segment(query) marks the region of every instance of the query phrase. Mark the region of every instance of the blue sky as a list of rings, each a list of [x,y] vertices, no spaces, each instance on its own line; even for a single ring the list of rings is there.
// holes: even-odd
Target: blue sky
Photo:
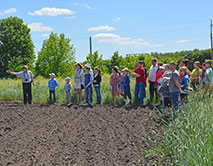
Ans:
[[[38,0],[34,1],[24,0],[8,0],[2,2],[0,8],[0,19],[6,18],[10,16],[16,16],[23,19],[26,24],[31,28],[31,33],[35,48],[36,55],[41,48],[44,39],[47,39],[49,35],[52,31],[56,33],[65,33],[66,37],[72,38],[72,42],[76,47],[76,61],[83,61],[89,52],[89,36],[92,36],[93,46],[93,51],[98,50],[100,54],[103,54],[103,58],[107,59],[113,55],[113,52],[118,51],[123,57],[128,53],[172,52],[184,50],[199,49],[206,49],[210,47],[210,39],[209,35],[210,27],[210,19],[213,18],[213,1],[211,0],[150,0]]]

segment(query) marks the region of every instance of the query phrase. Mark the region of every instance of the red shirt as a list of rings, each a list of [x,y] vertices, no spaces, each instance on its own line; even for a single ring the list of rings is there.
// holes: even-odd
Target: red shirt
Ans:
[[[143,82],[145,85],[146,81],[145,70],[142,66],[139,68],[138,67],[133,71],[136,73],[140,75],[140,77],[136,77],[136,83],[141,82]]]
[[[156,77],[155,86],[157,85],[158,81],[162,76],[163,74],[162,70],[159,69],[156,73]]]

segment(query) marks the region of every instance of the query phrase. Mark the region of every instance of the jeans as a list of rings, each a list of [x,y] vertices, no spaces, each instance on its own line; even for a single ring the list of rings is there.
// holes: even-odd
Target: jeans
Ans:
[[[31,83],[23,83],[22,85],[23,87],[23,91],[24,103],[26,106],[27,102],[30,104],[32,103],[32,90]]]
[[[101,89],[100,84],[99,86],[95,86],[95,90],[97,99],[97,104],[101,104]]]
[[[71,92],[70,91],[66,91],[66,104],[70,104],[71,102]]]
[[[138,82],[137,84],[136,82],[135,88],[135,92],[134,93],[137,106],[138,105],[143,105],[143,102],[145,90],[145,84],[142,82]]]
[[[172,101],[174,109],[177,110],[178,109],[180,105],[179,96],[179,92],[171,92],[170,94]]]
[[[126,101],[127,97],[127,95],[130,101],[131,99],[131,97],[130,86],[126,86],[128,87],[124,87],[124,98]]]
[[[49,90],[49,103],[51,104],[56,102],[55,91],[56,90]],[[53,96],[53,103],[52,100],[52,94]]]
[[[90,86],[86,88],[85,89],[86,103],[89,104],[89,103],[92,104],[92,87]],[[90,98],[90,103],[89,101]]]
[[[150,95],[150,101],[152,102],[154,97],[154,93],[155,93],[156,101],[157,99],[157,88],[156,90],[154,86],[155,82],[149,81],[149,85]]]

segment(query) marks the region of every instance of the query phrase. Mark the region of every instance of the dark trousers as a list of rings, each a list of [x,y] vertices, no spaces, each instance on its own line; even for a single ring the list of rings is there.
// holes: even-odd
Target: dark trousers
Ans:
[[[153,102],[154,94],[155,92],[156,101],[157,99],[157,90],[154,86],[155,82],[153,82],[149,81],[149,85],[150,95],[150,101]]]
[[[49,90],[49,103],[51,104],[56,102],[55,91],[56,90]],[[53,97],[53,102],[52,99],[52,95]]]
[[[131,96],[130,87],[128,86],[126,87],[124,87],[124,98],[126,101],[127,97],[128,95],[128,97],[131,101]]]
[[[21,84],[23,85],[23,90],[24,104],[27,104],[27,102],[30,104],[32,104],[32,88],[31,83],[25,83]]]

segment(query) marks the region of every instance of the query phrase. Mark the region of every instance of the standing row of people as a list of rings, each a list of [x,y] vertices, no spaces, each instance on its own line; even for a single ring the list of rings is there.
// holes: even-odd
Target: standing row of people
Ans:
[[[194,69],[191,74],[188,68],[188,61],[183,59],[180,63],[180,69],[176,71],[176,63],[174,62],[165,65],[161,63],[157,63],[157,61],[154,57],[151,61],[152,65],[150,69],[148,77],[150,98],[150,102],[153,102],[155,95],[155,99],[157,102],[159,98],[164,107],[171,105],[169,99],[171,99],[173,106],[177,109],[180,103],[178,98],[182,101],[187,99],[187,89],[191,83],[193,90],[197,90],[201,83],[206,92],[211,86],[213,82],[213,74],[211,66],[211,61],[207,61],[206,63],[202,64],[202,69],[199,67],[201,66],[199,61],[194,62]],[[85,71],[83,71],[83,66],[78,62],[75,66],[76,70],[74,74],[74,79],[76,94],[77,104],[80,104],[82,101],[82,91],[84,88],[86,101],[85,106],[92,104],[93,87],[95,89],[97,100],[97,104],[101,104],[101,85],[102,77],[100,69],[96,66],[93,71],[90,64],[85,64]],[[110,88],[112,92],[113,104],[117,103],[116,102],[116,97],[120,95],[124,98],[122,105],[125,105],[128,97],[129,101],[129,104],[132,104],[132,98],[130,90],[130,74],[128,68],[122,68],[120,73],[118,66],[112,66],[112,73],[110,79]],[[137,105],[144,105],[144,99],[146,96],[146,85],[147,75],[144,61],[138,61],[136,69],[132,72],[132,76],[135,77],[136,81],[134,93],[135,101]],[[33,76],[31,71],[29,71],[27,66],[23,66],[23,72],[16,73],[8,70],[6,72],[13,75],[21,76],[23,84],[23,88],[24,104],[32,103],[32,99],[31,84],[34,84]],[[50,73],[50,79],[48,83],[49,91],[49,100],[50,104],[56,103],[55,90],[58,84],[55,78],[55,73]],[[66,103],[67,105],[71,104],[71,92],[72,86],[70,82],[70,77],[65,78],[66,82],[64,89],[66,93]]]

